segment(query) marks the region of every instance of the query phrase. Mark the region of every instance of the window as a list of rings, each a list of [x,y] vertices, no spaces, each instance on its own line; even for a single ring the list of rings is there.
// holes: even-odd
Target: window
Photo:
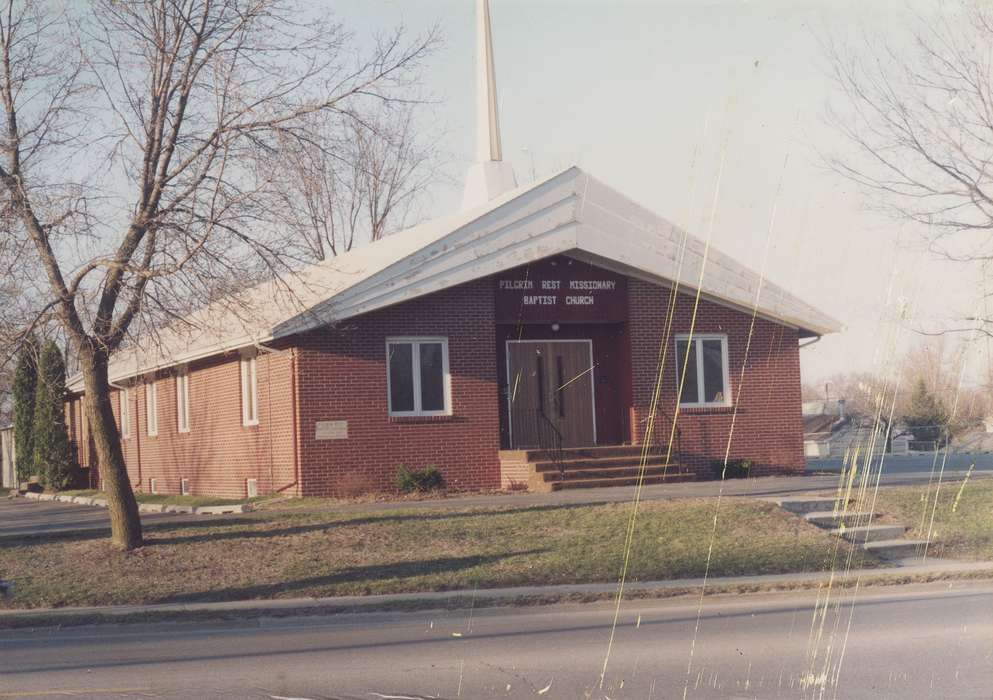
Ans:
[[[258,425],[257,379],[256,364],[256,356],[243,356],[240,363],[241,367],[241,395],[243,426]]]
[[[448,344],[446,338],[398,338],[387,340],[389,414],[394,415],[447,415],[451,412],[449,367],[448,362]]]
[[[187,367],[182,367],[178,372],[176,376],[177,421],[178,431],[182,433],[189,432],[190,428],[189,409],[189,379]]]
[[[186,496],[190,494],[189,485],[189,480],[186,478],[181,478],[180,487],[181,495]]]
[[[730,406],[730,393],[728,377],[727,342],[727,335],[694,335],[691,341],[690,336],[678,336],[676,340],[677,382],[677,390],[680,385],[680,377],[685,366],[685,381],[681,382],[682,389],[679,402],[683,406]]]
[[[151,437],[157,436],[158,432],[157,415],[157,387],[154,380],[146,383],[145,387],[146,401],[146,419],[147,435]]]
[[[119,393],[120,407],[120,425],[121,437],[126,439],[131,437],[130,406],[130,391],[126,388],[122,388]]]

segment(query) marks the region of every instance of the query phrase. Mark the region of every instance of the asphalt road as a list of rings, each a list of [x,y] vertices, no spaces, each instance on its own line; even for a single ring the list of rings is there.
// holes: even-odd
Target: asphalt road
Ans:
[[[951,453],[946,456],[940,453],[936,454],[900,455],[887,455],[881,460],[883,477],[904,477],[925,479],[944,468],[944,478],[956,478],[966,475],[972,466],[974,474],[993,473],[993,454],[982,453],[978,454],[960,453]],[[842,458],[832,458],[828,459],[807,459],[807,471],[828,471],[839,472],[842,467]],[[878,462],[873,465],[878,468]]]
[[[12,632],[0,635],[0,697],[38,697],[467,698],[693,698],[993,698],[993,583],[947,583],[862,590],[858,592],[779,594],[706,598],[701,609],[695,599],[625,603],[607,656],[614,610],[611,604],[520,609],[374,614],[237,623],[108,627]]]
[[[37,501],[20,498],[14,499],[0,497],[0,540],[27,535],[41,535],[62,532],[94,532],[109,531],[110,526],[106,508],[51,501]],[[225,516],[170,514],[142,514],[142,523],[194,521],[201,521]]]

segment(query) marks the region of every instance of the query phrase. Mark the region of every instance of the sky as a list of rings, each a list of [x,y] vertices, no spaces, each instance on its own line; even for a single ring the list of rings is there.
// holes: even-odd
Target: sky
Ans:
[[[846,329],[800,351],[804,382],[816,383],[837,372],[884,370],[909,347],[925,339],[916,332],[976,313],[980,274],[977,268],[939,260],[922,245],[922,232],[873,210],[865,193],[827,168],[823,154],[845,155],[851,148],[825,118],[827,106],[837,100],[822,39],[886,41],[902,50],[915,13],[943,12],[940,1],[760,0],[490,0],[504,157],[512,163],[520,184],[575,164],[643,205],[711,243],[841,321]],[[445,44],[424,69],[424,91],[432,100],[452,181],[435,187],[423,214],[433,217],[458,209],[463,175],[474,155],[474,0],[337,0],[333,12],[360,38],[403,24],[414,33],[438,24]],[[970,355],[967,374],[985,373],[987,357],[978,350]]]

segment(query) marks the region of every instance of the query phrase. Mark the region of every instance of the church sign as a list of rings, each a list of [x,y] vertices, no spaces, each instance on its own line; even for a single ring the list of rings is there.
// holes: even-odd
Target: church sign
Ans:
[[[495,281],[496,313],[497,321],[501,323],[529,322],[556,323],[620,322],[626,320],[627,300],[626,277],[571,258],[557,257],[498,274]]]

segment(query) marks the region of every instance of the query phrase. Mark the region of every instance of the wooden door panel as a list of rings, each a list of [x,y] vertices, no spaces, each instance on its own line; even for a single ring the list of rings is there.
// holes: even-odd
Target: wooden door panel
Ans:
[[[593,383],[592,362],[589,343],[581,342],[558,342],[550,343],[547,351],[555,368],[554,383],[552,387],[555,408],[553,419],[562,435],[564,446],[590,446],[596,444],[594,428]]]
[[[538,351],[542,348],[538,343],[508,343],[507,350],[509,376],[509,411],[513,448],[539,447],[539,438],[535,416],[542,403],[545,390],[543,357]]]
[[[518,449],[543,446],[541,435],[551,430],[561,435],[562,447],[590,446],[595,444],[595,424],[593,398],[593,375],[590,342],[537,341],[533,342],[511,342],[507,343],[509,410],[512,447]]]

